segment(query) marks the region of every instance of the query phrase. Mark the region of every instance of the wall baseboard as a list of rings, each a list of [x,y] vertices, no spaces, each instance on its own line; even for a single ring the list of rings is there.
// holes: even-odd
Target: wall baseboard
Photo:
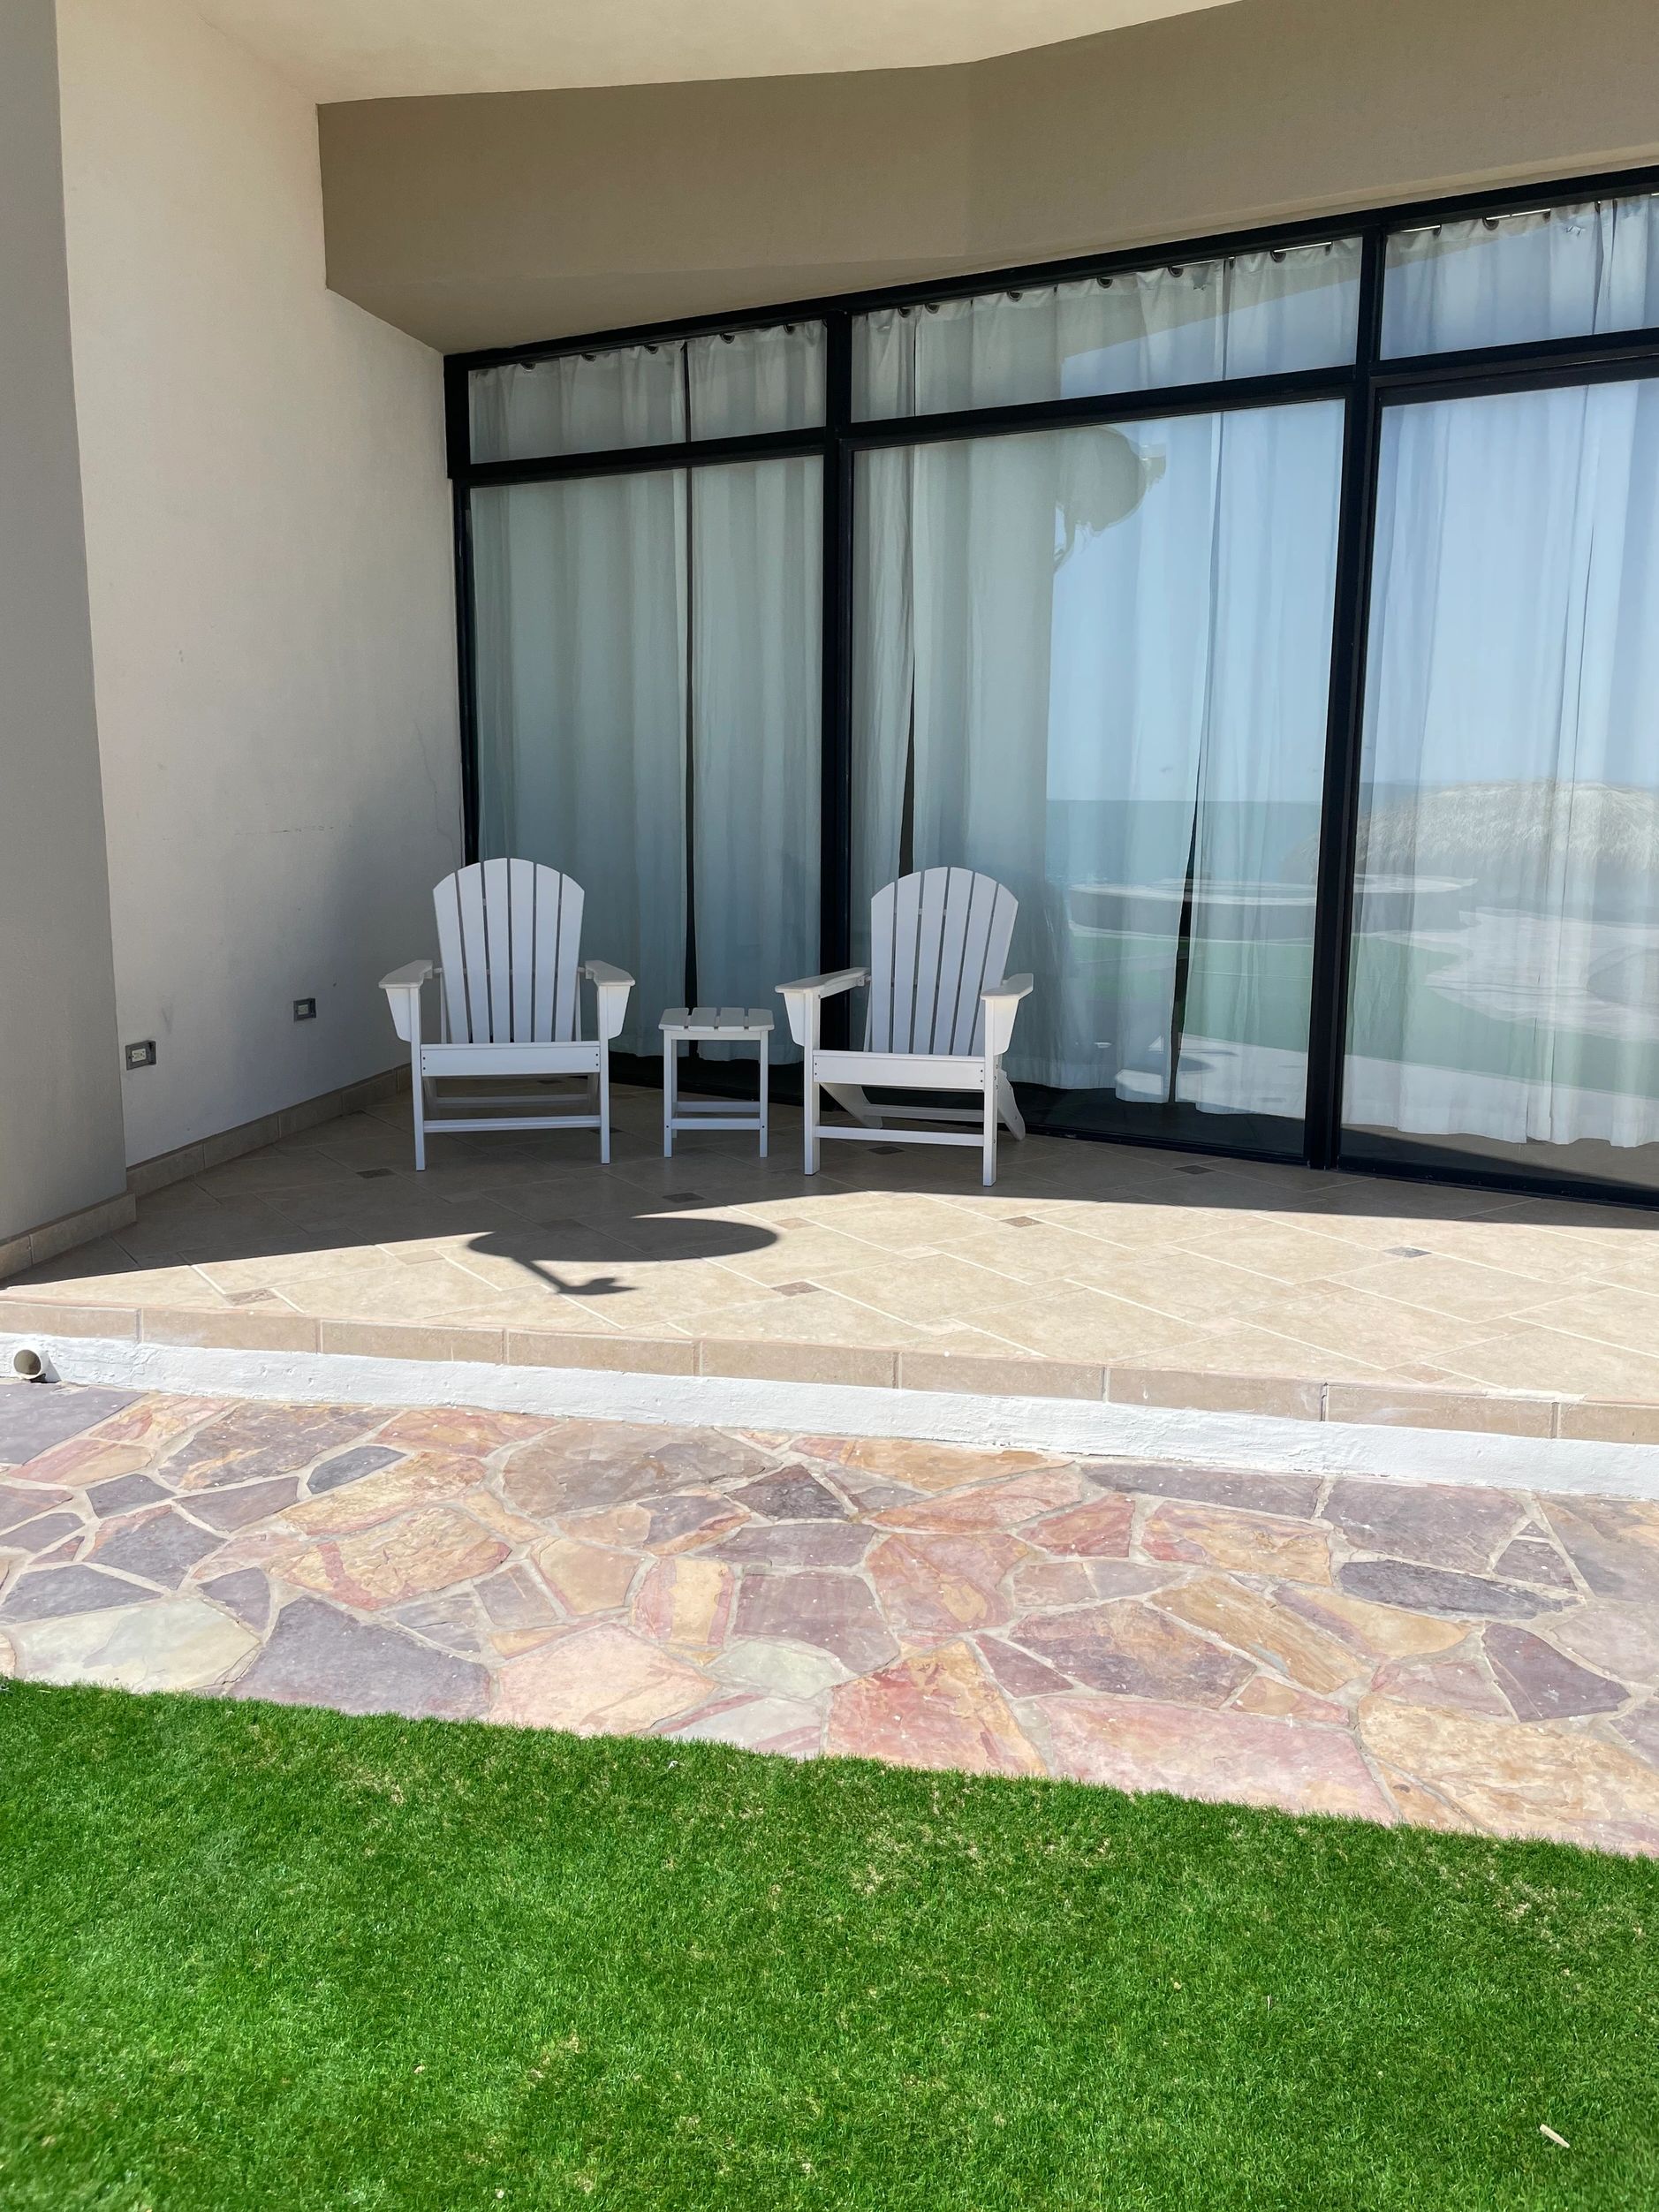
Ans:
[[[406,1061],[389,1070],[139,1163],[129,1167],[125,1192],[0,1241],[0,1282],[133,1223],[139,1201],[153,1193],[298,1133],[360,1110],[409,1088],[410,1071]]]

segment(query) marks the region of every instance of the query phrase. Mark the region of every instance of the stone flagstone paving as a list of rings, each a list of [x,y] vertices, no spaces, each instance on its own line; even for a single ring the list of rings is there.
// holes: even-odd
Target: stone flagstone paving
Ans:
[[[454,1409],[413,1411],[232,1402],[21,1382],[0,1386],[0,1670],[25,1677],[568,1729],[682,1736],[799,1757],[830,1752],[1012,1776],[1056,1775],[1115,1785],[1659,1854],[1659,1504],[1359,1479],[1069,1460],[1039,1453],[596,1422]]]

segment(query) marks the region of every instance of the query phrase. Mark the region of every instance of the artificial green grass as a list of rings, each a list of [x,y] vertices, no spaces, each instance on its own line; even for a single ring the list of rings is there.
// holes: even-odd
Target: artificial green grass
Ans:
[[[1659,1868],[1569,1850],[1284,1817],[1087,1789],[758,1759],[710,1746],[549,1735],[16,1685],[0,1689],[0,2206],[71,2212],[334,2207],[864,2208],[921,2212],[1016,2208],[1651,2206],[1659,2201]]]

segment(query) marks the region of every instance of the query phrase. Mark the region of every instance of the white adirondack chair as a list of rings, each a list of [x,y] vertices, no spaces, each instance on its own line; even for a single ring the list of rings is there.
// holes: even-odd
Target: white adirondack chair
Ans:
[[[579,965],[584,890],[567,875],[527,860],[498,859],[468,866],[439,883],[433,892],[441,965],[418,960],[382,979],[398,1035],[410,1044],[416,1169],[424,1169],[426,1133],[596,1128],[602,1164],[610,1163],[609,1047],[621,1029],[633,979],[623,970],[595,959]],[[498,1095],[448,1096],[439,1115],[434,1083],[445,1077],[532,1078],[574,1074],[588,1077],[587,1110],[554,1114],[503,1112],[523,1101]],[[439,1034],[432,1042],[421,1035],[421,989],[431,979],[439,984]],[[581,1034],[579,977],[595,985],[598,1034],[587,1040]]]
[[[937,867],[907,875],[877,893],[871,904],[872,967],[850,969],[781,985],[792,1035],[804,1050],[803,1085],[805,1172],[818,1171],[821,1139],[980,1146],[984,1186],[995,1184],[998,1118],[1019,1139],[1025,1126],[1000,1062],[1010,1043],[1019,1002],[1034,987],[1030,974],[1005,980],[1003,972],[1017,913],[1017,901],[1005,886],[963,868]],[[826,998],[869,984],[866,1040],[863,1049],[824,1049],[819,1042],[821,1011]],[[972,1108],[871,1105],[865,1087],[907,1090],[979,1092],[981,1101]],[[853,1116],[855,1126],[824,1125],[819,1117],[821,1087]],[[884,1127],[892,1122],[973,1123],[973,1130]]]

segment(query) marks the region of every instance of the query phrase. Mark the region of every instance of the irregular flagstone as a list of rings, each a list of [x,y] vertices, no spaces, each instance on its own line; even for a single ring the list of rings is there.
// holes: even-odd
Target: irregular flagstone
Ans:
[[[689,1722],[667,1722],[658,1732],[674,1739],[718,1742],[754,1752],[801,1759],[816,1755],[822,1746],[824,1719],[823,1705],[781,1697],[739,1697],[701,1708]]]
[[[1378,1788],[1351,1735],[1334,1728],[1311,1728],[1238,1711],[1216,1712],[1133,1698],[1092,1701],[1073,1695],[1039,1701],[1049,1732],[1052,1773],[1132,1792],[1167,1791],[1187,1798],[1274,1807],[1296,1814],[1337,1814],[1390,1823],[1397,1815]]]
[[[1556,1547],[1542,1536],[1524,1534],[1509,1544],[1496,1560],[1494,1572],[1501,1577],[1569,1591],[1575,1587],[1571,1569]]]
[[[1542,1502],[1549,1524],[1591,1591],[1599,1596],[1622,1599],[1637,1604],[1659,1605],[1659,1505],[1639,1501],[1551,1497]]]
[[[597,1624],[558,1637],[499,1670],[489,1718],[519,1726],[564,1728],[580,1734],[642,1731],[700,1703],[708,1694],[710,1682],[697,1668],[617,1624]]]
[[[1160,1593],[1152,1602],[1162,1610],[1281,1670],[1305,1688],[1327,1693],[1369,1673],[1369,1664],[1344,1645],[1261,1593],[1216,1575],[1202,1575]]]
[[[205,1421],[231,1409],[224,1399],[146,1392],[118,1413],[99,1423],[95,1437],[87,1440],[102,1447],[128,1444],[141,1447],[147,1457],[157,1453]]]
[[[760,1452],[716,1431],[693,1433],[620,1422],[568,1420],[513,1451],[504,1465],[503,1489],[509,1502],[526,1513],[553,1519],[693,1486],[739,1480],[759,1473],[765,1465]]]
[[[27,1524],[40,1516],[69,1503],[72,1494],[69,1490],[57,1488],[38,1488],[0,1484],[0,1533]]]
[[[1557,1727],[1441,1714],[1380,1696],[1363,1700],[1358,1711],[1362,1739],[1377,1757],[1431,1789],[1471,1821],[1496,1834],[1549,1836],[1616,1849],[1639,1848],[1644,1829],[1659,1842],[1659,1772],[1622,1746]]]
[[[747,1517],[743,1509],[717,1491],[672,1492],[664,1496],[564,1517],[563,1526],[568,1533],[587,1542],[665,1553],[687,1549],[742,1526]]]
[[[1489,1569],[1494,1557],[1529,1517],[1525,1502],[1509,1493],[1489,1489],[1345,1478],[1333,1482],[1322,1518],[1342,1531],[1355,1549],[1441,1567],[1480,1572]]]
[[[926,1491],[954,1490],[969,1483],[996,1480],[1062,1463],[1045,1453],[1012,1451],[975,1451],[962,1447],[901,1439],[852,1439],[820,1436],[797,1436],[792,1447],[806,1457],[843,1466]]]
[[[723,1642],[730,1623],[736,1582],[731,1569],[713,1559],[693,1557],[670,1557],[655,1560],[633,1596],[632,1620],[636,1631],[657,1642],[710,1653]]]
[[[1473,1656],[1443,1655],[1436,1658],[1389,1661],[1376,1671],[1372,1686],[1375,1693],[1443,1712],[1461,1712],[1503,1720],[1511,1718],[1511,1707]]]
[[[1550,1622],[1550,1638],[1591,1668],[1632,1686],[1659,1684],[1659,1610],[1610,1604],[1591,1603],[1563,1613]]]
[[[384,1417],[367,1409],[337,1406],[307,1406],[247,1402],[216,1414],[177,1448],[165,1463],[166,1478],[183,1492],[299,1472],[326,1452],[360,1438]]]
[[[291,1526],[311,1532],[351,1533],[385,1521],[417,1504],[462,1496],[481,1483],[483,1472],[476,1458],[458,1454],[417,1453],[378,1472],[367,1474],[345,1488],[306,1499],[284,1515]]]
[[[981,1634],[973,1640],[978,1654],[1001,1687],[1008,1695],[1021,1698],[1063,1693],[1072,1687],[1066,1678],[1043,1661],[993,1634]]]
[[[542,1579],[528,1564],[521,1562],[507,1565],[478,1583],[476,1595],[489,1618],[496,1627],[510,1630],[529,1630],[555,1625],[561,1617],[559,1608]]]
[[[1011,1572],[1010,1585],[1015,1602],[1022,1610],[1072,1608],[1102,1598],[1145,1595],[1170,1584],[1178,1569],[1110,1558],[1054,1559],[1034,1557],[1019,1562]]]
[[[1337,1579],[1344,1593],[1383,1604],[1396,1604],[1421,1612],[1526,1618],[1552,1610],[1564,1602],[1557,1595],[1452,1571],[1396,1560],[1367,1559],[1350,1561],[1339,1569]]]
[[[362,1624],[319,1600],[303,1596],[284,1606],[265,1649],[233,1686],[231,1695],[291,1704],[312,1704],[354,1714],[389,1712],[412,1717],[476,1718],[485,1711],[490,1678],[486,1667],[431,1648],[407,1634],[381,1624]]]
[[[952,1632],[966,1628],[995,1625],[1008,1619],[1011,1610],[999,1587],[1009,1570],[1025,1553],[1017,1539],[999,1534],[962,1535],[913,1534],[884,1536],[868,1555],[867,1568],[887,1619],[898,1631]]]
[[[1139,1495],[1151,1495],[1299,1519],[1314,1518],[1322,1479],[1314,1475],[1280,1474],[1143,1463],[1107,1461],[1086,1463],[1081,1471],[1087,1479],[1103,1488]]]
[[[867,1584],[851,1574],[808,1570],[794,1573],[746,1572],[740,1580],[735,1626],[739,1637],[786,1640],[829,1650],[853,1674],[883,1664],[897,1655],[898,1647]]]
[[[271,1595],[269,1581],[263,1572],[247,1567],[200,1584],[201,1595],[228,1609],[239,1621],[257,1633],[262,1633],[271,1617]]]
[[[407,1450],[486,1457],[510,1445],[522,1444],[544,1433],[551,1424],[548,1419],[519,1413],[443,1406],[409,1409],[399,1413],[377,1431],[377,1444]]]
[[[320,1496],[395,1463],[403,1456],[398,1449],[383,1444],[364,1445],[337,1454],[313,1468],[306,1488],[313,1496]]]
[[[1140,1549],[1148,1558],[1206,1563],[1226,1570],[1309,1584],[1327,1584],[1330,1579],[1329,1540],[1322,1529],[1223,1508],[1170,1503],[1159,1506],[1145,1524]]]
[[[808,1701],[845,1679],[847,1671],[830,1653],[821,1650],[804,1650],[786,1643],[755,1640],[731,1642],[714,1662],[713,1670],[723,1683],[796,1701]]]
[[[1632,1713],[1623,1717],[1614,1724],[1619,1733],[1636,1753],[1655,1769],[1659,1769],[1659,1701],[1650,1701]]]
[[[259,1638],[249,1628],[197,1596],[167,1598],[128,1609],[86,1613],[15,1626],[10,1631],[18,1673],[25,1678],[64,1684],[81,1681],[140,1692],[197,1690],[225,1678],[259,1648]]]
[[[17,1525],[6,1532],[4,1540],[7,1549],[24,1555],[42,1555],[83,1532],[83,1525],[78,1514],[72,1511],[50,1512]]]
[[[710,1547],[714,1556],[734,1564],[788,1568],[851,1568],[860,1563],[876,1534],[866,1524],[819,1522],[755,1524],[735,1532]]]
[[[472,1516],[505,1541],[510,1548],[542,1542],[549,1533],[544,1523],[521,1514],[504,1504],[487,1488],[476,1488],[465,1495],[466,1509]]]
[[[508,1548],[462,1512],[442,1506],[425,1509],[402,1520],[307,1549],[284,1567],[285,1579],[365,1610],[376,1610],[490,1572],[507,1557]]]
[[[1011,1531],[1036,1519],[1038,1531],[1054,1528],[1055,1521],[1037,1521],[1037,1517],[1075,1504],[1082,1494],[1082,1482],[1075,1469],[1063,1465],[959,1491],[928,1496],[877,1511],[873,1518],[881,1527],[942,1534]],[[1057,1543],[1051,1537],[1034,1532],[1033,1539],[1057,1550],[1111,1549],[1122,1557],[1125,1547]],[[1125,1499],[1124,1534],[1133,1511]],[[1087,1514],[1095,1511],[1093,1504],[1081,1510]]]
[[[282,1512],[292,1503],[299,1492],[299,1477],[288,1476],[229,1489],[196,1494],[191,1504],[191,1515],[224,1534]]]
[[[105,1442],[98,1430],[87,1436],[72,1440],[32,1460],[18,1473],[31,1483],[55,1482],[81,1489],[133,1474],[146,1466],[151,1454],[137,1444]]]
[[[1507,1624],[1491,1624],[1481,1635],[1486,1656],[1496,1680],[1520,1720],[1542,1721],[1615,1710],[1627,1701],[1625,1686],[1581,1666],[1535,1634]]]
[[[1128,1558],[1134,1510],[1134,1500],[1125,1494],[1109,1493],[1034,1522],[1024,1532],[1029,1543],[1054,1554],[1077,1557]]]
[[[1276,1591],[1278,1602],[1373,1659],[1424,1655],[1450,1648],[1460,1640],[1466,1631],[1462,1624],[1354,1597],[1338,1590],[1287,1585]]]
[[[1011,1638],[1086,1687],[1125,1696],[1176,1699],[1185,1703],[1222,1706],[1255,1670],[1253,1663],[1235,1653],[1220,1649],[1148,1605],[1133,1599],[1047,1617],[1028,1617],[1010,1630]]]
[[[0,1386],[0,1466],[24,1466],[131,1406],[139,1393],[116,1389],[71,1384],[18,1382]]]
[[[845,1519],[848,1510],[845,1504],[824,1482],[801,1465],[776,1468],[732,1492],[732,1501],[750,1512],[769,1520]]]
[[[481,1656],[486,1647],[485,1632],[470,1592],[463,1590],[420,1599],[398,1608],[392,1616],[398,1625],[451,1651],[470,1658]]]
[[[142,1520],[105,1523],[95,1554],[98,1565],[141,1576],[175,1588],[191,1569],[219,1549],[219,1535],[201,1527],[171,1505],[151,1512]]]
[[[636,1557],[560,1537],[542,1546],[534,1555],[534,1564],[559,1602],[570,1614],[583,1615],[622,1607],[640,1563]]]
[[[94,1513],[102,1518],[125,1513],[147,1504],[163,1501],[170,1494],[164,1487],[147,1473],[130,1473],[110,1480],[102,1481],[87,1489],[87,1495]]]
[[[932,1651],[913,1655],[832,1692],[826,1747],[832,1754],[869,1757],[912,1766],[1009,1775],[1042,1774],[1043,1761],[969,1645],[958,1640]]]
[[[1416,1781],[1378,1760],[1373,1761],[1385,1789],[1405,1822],[1443,1832],[1476,1832],[1476,1824]]]
[[[1259,1673],[1247,1682],[1233,1701],[1231,1709],[1253,1713],[1264,1716],[1296,1720],[1312,1724],[1346,1726],[1350,1718],[1345,1706],[1314,1694],[1276,1675]]]

